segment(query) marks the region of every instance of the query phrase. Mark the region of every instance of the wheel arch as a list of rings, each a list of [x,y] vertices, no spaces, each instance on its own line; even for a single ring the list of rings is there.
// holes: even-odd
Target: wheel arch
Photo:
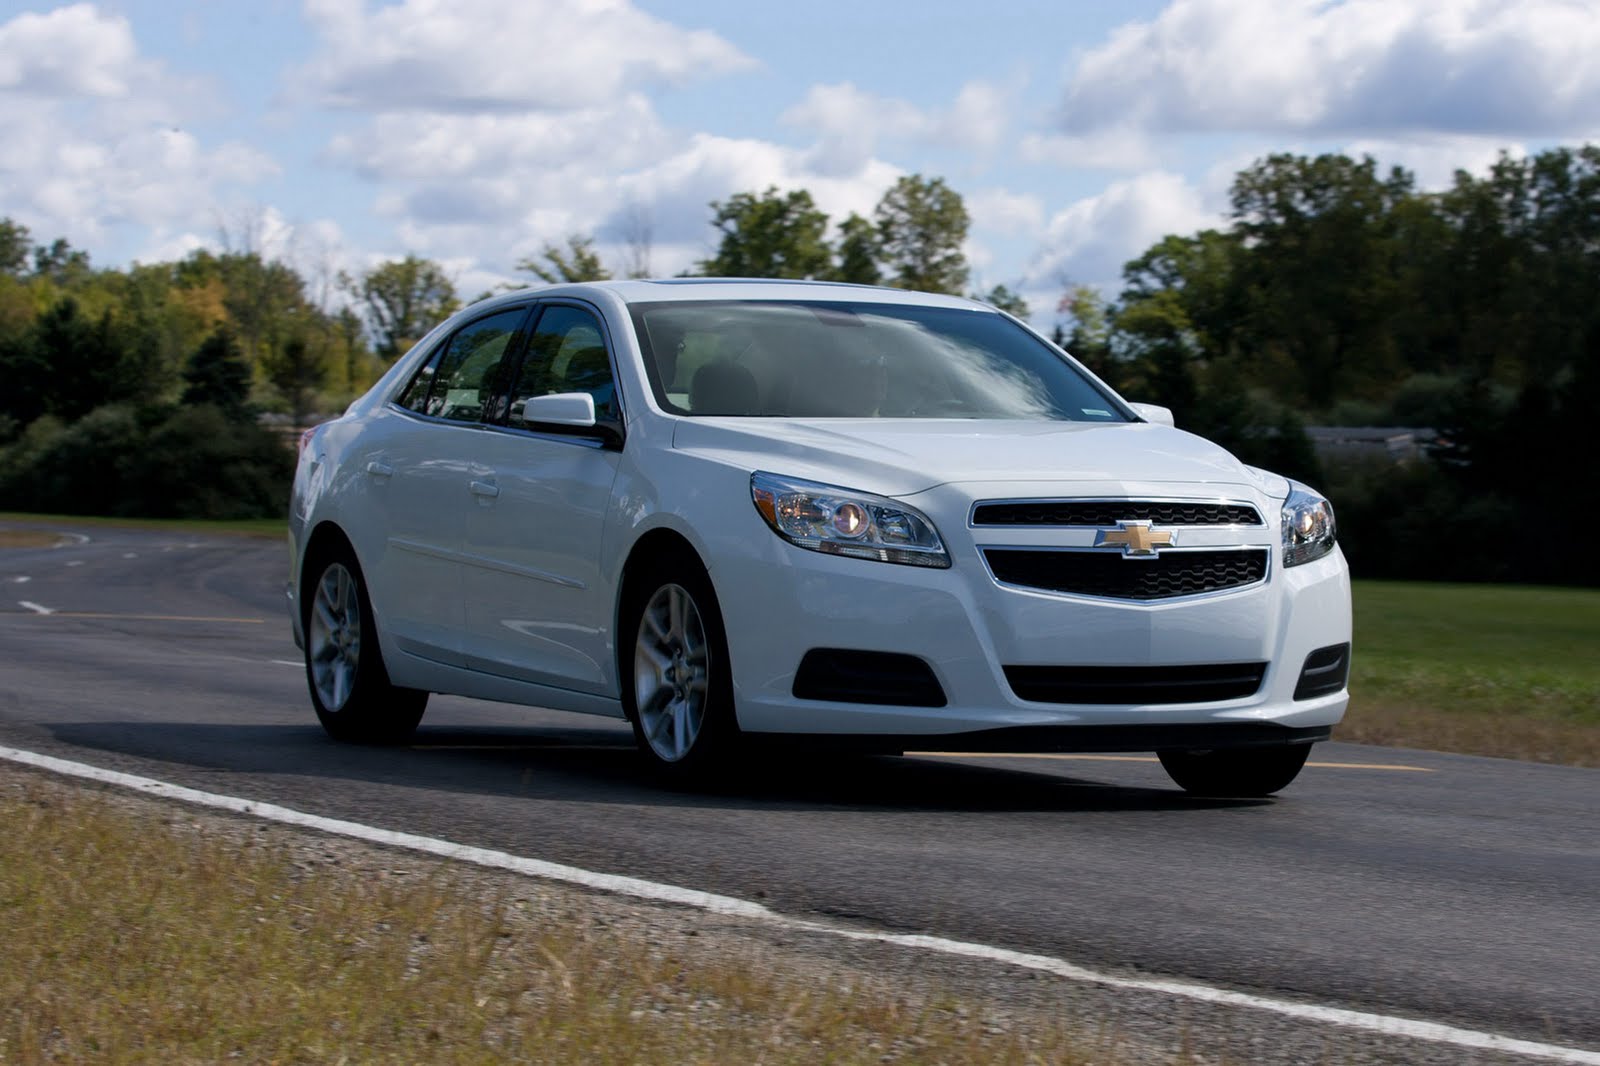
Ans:
[[[342,549],[348,553],[360,565],[360,560],[350,539],[336,523],[325,520],[316,526],[307,540],[296,582],[297,596],[297,607],[303,624],[309,608],[311,586],[317,576],[317,565]]]
[[[705,559],[686,535],[671,526],[658,526],[647,531],[638,538],[629,550],[620,573],[612,612],[613,652],[613,666],[620,687],[626,675],[621,658],[630,648],[629,637],[623,633],[623,621],[631,596],[636,595],[639,576],[661,560],[672,559],[691,561],[709,574]]]

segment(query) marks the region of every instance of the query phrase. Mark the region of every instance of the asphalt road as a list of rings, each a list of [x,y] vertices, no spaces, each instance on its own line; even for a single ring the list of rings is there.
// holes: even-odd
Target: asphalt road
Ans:
[[[1330,743],[1316,748],[1311,768],[1275,801],[1195,801],[1175,790],[1154,761],[1099,758],[916,757],[793,761],[709,793],[663,789],[644,776],[625,726],[606,720],[435,696],[413,747],[383,751],[328,741],[312,716],[282,604],[287,551],[278,541],[74,527],[88,542],[32,547],[14,529],[0,534],[0,743],[335,817],[751,899],[790,913],[981,941],[1119,971],[1186,977],[1251,991],[1431,1020],[1579,1047],[1600,1048],[1600,771]]]

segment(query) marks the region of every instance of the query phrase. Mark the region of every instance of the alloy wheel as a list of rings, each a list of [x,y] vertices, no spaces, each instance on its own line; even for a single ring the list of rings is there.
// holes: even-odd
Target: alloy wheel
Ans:
[[[308,638],[312,679],[318,698],[329,712],[338,712],[349,699],[355,685],[360,662],[361,638],[361,614],[355,579],[343,564],[334,563],[325,570],[317,585],[310,615]]]
[[[656,756],[668,763],[680,762],[691,751],[704,722],[709,691],[710,657],[704,625],[692,595],[679,584],[666,584],[659,587],[644,608],[637,633],[634,656],[635,705],[642,734]]]

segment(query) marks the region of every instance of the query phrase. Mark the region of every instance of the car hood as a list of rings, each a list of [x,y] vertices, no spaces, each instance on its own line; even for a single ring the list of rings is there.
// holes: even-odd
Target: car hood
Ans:
[[[837,419],[819,420],[703,417],[678,421],[673,446],[734,464],[894,496],[914,494],[942,484],[961,482],[1125,482],[1247,486],[1256,482],[1229,452],[1191,433],[1148,423],[1099,423],[944,420]]]

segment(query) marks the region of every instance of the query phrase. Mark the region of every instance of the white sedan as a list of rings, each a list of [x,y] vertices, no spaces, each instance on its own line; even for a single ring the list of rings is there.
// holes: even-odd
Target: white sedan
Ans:
[[[1216,445],[1172,427],[1170,411],[1128,402],[1017,319],[966,299],[825,283],[676,279],[560,285],[480,301],[434,329],[343,415],[304,436],[290,509],[290,612],[318,718],[335,738],[392,742],[410,736],[431,691],[628,718],[647,757],[667,771],[692,775],[723,763],[757,737],[782,744],[826,738],[872,750],[1153,751],[1180,786],[1201,794],[1266,795],[1287,785],[1346,710],[1351,637],[1350,586],[1329,503],[1308,487],[1241,463]]]

